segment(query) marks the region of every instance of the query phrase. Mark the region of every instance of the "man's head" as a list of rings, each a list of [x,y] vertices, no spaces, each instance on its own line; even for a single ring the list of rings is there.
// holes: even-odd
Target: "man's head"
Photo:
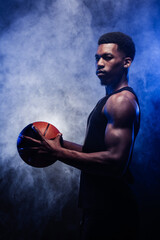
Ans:
[[[100,37],[98,41],[98,45],[110,43],[114,43],[118,45],[118,50],[123,51],[125,53],[126,57],[130,57],[132,60],[133,61],[135,54],[135,45],[131,37],[123,33],[119,32],[111,32],[104,34]]]
[[[97,69],[97,75],[100,79],[102,85],[109,85],[113,83],[117,83],[114,81],[121,81],[119,80],[123,78],[122,77],[127,75],[128,69],[130,66],[132,61],[133,61],[135,54],[135,46],[131,38],[128,36],[122,33],[118,32],[110,32],[112,33],[107,33],[103,35],[99,38],[98,44],[98,48],[97,52],[95,56],[96,57]]]

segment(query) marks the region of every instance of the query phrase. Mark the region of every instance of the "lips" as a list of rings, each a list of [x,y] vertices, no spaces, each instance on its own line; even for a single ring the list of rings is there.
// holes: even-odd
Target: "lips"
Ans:
[[[96,73],[97,75],[101,75],[105,74],[105,72],[101,70],[97,70]]]

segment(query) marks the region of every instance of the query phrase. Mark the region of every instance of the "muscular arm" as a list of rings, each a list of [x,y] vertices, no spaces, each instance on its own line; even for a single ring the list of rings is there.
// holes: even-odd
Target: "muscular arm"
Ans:
[[[106,117],[107,125],[105,131],[105,139],[106,150],[101,152],[86,153],[82,152],[82,146],[77,144],[72,143],[64,140],[63,147],[60,144],[60,136],[53,140],[48,140],[43,136],[39,133],[41,136],[41,141],[32,139],[28,137],[28,139],[37,143],[37,148],[34,147],[38,154],[45,153],[49,153],[49,158],[52,156],[60,161],[84,171],[86,171],[95,174],[99,174],[113,176],[118,177],[122,175],[127,165],[128,161],[132,148],[134,140],[134,126],[137,119],[138,113],[138,106],[134,98],[131,93],[127,94],[117,93],[109,98],[103,109],[102,113]]]
[[[102,174],[114,176],[121,176],[127,164],[129,158],[133,143],[134,135],[134,123],[136,118],[137,108],[138,107],[134,99],[131,99],[124,95],[120,94],[109,98],[105,107],[104,105],[103,113],[106,117],[108,119],[108,123],[105,131],[105,135],[106,151],[100,152],[88,153],[84,153],[75,148],[65,147],[67,148],[62,148],[53,153],[61,161],[78,169],[97,174]]]
[[[80,152],[82,152],[82,146],[78,144],[72,142],[66,141],[68,140],[63,140],[63,147],[70,150],[74,150]]]

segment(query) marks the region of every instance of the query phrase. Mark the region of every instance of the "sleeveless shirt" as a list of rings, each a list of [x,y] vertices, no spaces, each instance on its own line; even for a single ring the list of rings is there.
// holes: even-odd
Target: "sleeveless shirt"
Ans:
[[[79,197],[79,207],[86,208],[104,208],[108,204],[113,205],[116,199],[123,198],[129,191],[128,184],[126,183],[131,183],[133,179],[131,174],[128,168],[127,169],[126,174],[120,179],[108,176],[104,176],[96,175],[82,171],[81,172],[80,186]],[[86,135],[83,147],[83,152],[87,153],[103,151],[106,151],[105,140],[104,142],[105,136],[105,131],[107,124],[107,119],[102,112],[102,110],[108,99],[111,95],[118,93],[125,90],[132,92],[135,95],[138,106],[139,104],[138,99],[136,95],[131,87],[124,87],[106,96],[99,101],[93,110],[90,114],[88,118],[87,125]],[[138,133],[140,125],[140,113],[139,118],[135,124],[134,133],[134,142]],[[129,161],[131,161],[131,156]]]

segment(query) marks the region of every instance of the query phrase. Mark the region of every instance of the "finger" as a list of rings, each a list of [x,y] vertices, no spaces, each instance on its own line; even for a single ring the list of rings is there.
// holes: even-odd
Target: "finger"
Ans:
[[[19,148],[18,151],[21,152],[30,152],[37,151],[40,149],[37,147],[22,147],[24,148]]]
[[[60,133],[58,133],[55,138],[58,139],[62,138],[62,134]]]
[[[61,137],[62,135],[62,133],[58,133],[56,137]]]
[[[40,141],[28,136],[21,135],[20,138],[24,139],[31,142],[38,143],[39,145]]]
[[[57,139],[62,138],[62,134],[60,133],[59,133],[54,137],[49,140],[53,140]]]
[[[61,145],[62,146],[63,146],[63,142],[62,133],[58,133],[56,137],[55,136],[55,141]]]
[[[38,128],[37,128],[33,125],[32,124],[32,128],[36,134],[40,137],[41,140],[44,140],[45,138]]]
[[[56,136],[51,138],[52,139],[48,139],[51,140],[58,141],[61,137],[58,133]]]
[[[61,133],[59,140],[60,145],[63,147],[64,145],[62,134]]]
[[[25,147],[23,148],[21,148],[18,150],[20,154],[25,154],[34,155],[32,154],[36,155],[34,154],[38,155],[37,154],[49,155],[49,151],[48,153],[45,149],[43,150],[44,149],[40,149],[36,147],[29,148]]]

